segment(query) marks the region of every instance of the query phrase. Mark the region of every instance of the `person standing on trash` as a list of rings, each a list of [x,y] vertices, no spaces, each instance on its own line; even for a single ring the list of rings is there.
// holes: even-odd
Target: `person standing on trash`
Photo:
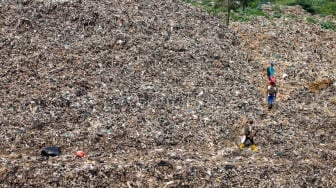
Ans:
[[[267,69],[267,73],[268,79],[271,83],[272,78],[273,79],[275,80],[275,75],[274,62],[272,61],[270,65]]]
[[[247,1],[249,0],[241,0],[242,5],[243,9],[244,12],[247,6]]]
[[[256,134],[256,132],[255,132],[253,124],[254,122],[253,120],[249,120],[247,124],[245,126],[244,131],[244,135],[241,140],[240,147],[240,149],[246,148],[244,147],[247,145],[251,145],[251,149],[256,152],[257,148],[254,142],[254,137]],[[249,141],[249,144],[248,143]]]
[[[271,109],[272,109],[273,106],[276,99],[277,93],[278,93],[275,81],[271,80],[270,83],[270,84],[267,89],[267,98],[268,108]]]

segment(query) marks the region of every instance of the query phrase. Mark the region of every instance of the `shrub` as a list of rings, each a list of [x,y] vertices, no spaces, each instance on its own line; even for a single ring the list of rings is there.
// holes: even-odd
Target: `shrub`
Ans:
[[[309,23],[316,24],[317,22],[314,18],[310,17],[307,17],[306,21]]]
[[[334,24],[330,21],[325,21],[327,22],[321,22],[320,24],[323,29],[330,29],[335,30],[335,28]]]
[[[315,14],[316,14],[316,10],[313,8],[312,1],[310,0],[296,0],[296,2],[294,3],[288,4],[291,5],[299,5],[305,10],[310,13]]]

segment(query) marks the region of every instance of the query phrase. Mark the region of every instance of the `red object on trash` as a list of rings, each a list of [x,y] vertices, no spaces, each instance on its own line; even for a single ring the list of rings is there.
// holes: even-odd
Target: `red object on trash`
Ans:
[[[84,155],[86,155],[84,151],[77,151],[75,154],[76,156],[82,158],[86,156]]]
[[[273,75],[272,77],[270,77],[269,81],[271,85],[274,85],[276,83],[276,79]]]

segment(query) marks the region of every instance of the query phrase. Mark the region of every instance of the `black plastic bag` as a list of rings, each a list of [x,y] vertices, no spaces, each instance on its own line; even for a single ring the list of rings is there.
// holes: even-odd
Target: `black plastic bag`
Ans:
[[[46,147],[42,149],[41,154],[42,156],[51,157],[57,156],[61,155],[61,149],[59,147],[53,146],[51,147]]]

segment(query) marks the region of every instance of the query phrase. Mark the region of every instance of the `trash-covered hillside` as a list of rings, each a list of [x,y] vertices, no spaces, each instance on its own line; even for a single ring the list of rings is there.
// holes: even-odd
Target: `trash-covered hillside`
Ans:
[[[335,32],[300,22],[294,23],[288,22],[292,27],[280,23],[280,19],[268,24],[267,20],[257,19],[252,23],[234,23],[228,28],[222,20],[180,1],[129,0],[125,1],[58,0],[40,1],[15,1],[5,0],[0,2],[0,111],[0,180],[3,187],[241,187],[252,186],[269,187],[286,186],[291,187],[314,186],[331,187],[335,185],[335,114],[336,110],[335,85]],[[265,89],[267,85],[266,68],[270,60],[275,61],[280,94],[274,109],[268,111],[265,101]],[[258,133],[255,139],[259,151],[254,152],[247,148],[241,151],[238,147],[244,123],[251,118],[256,122]],[[47,158],[40,154],[44,147],[58,146],[61,150],[61,155]],[[76,156],[78,151],[86,152],[80,157]]]

